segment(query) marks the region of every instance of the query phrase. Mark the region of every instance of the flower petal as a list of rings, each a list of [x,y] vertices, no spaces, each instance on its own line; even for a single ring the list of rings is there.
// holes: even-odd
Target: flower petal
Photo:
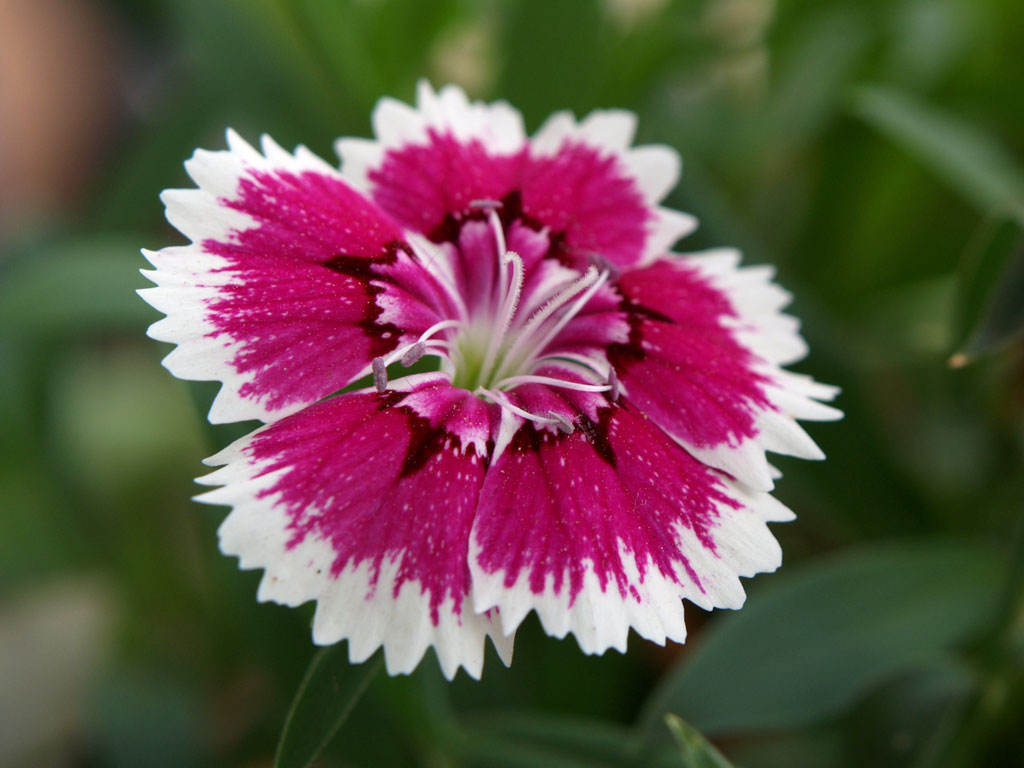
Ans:
[[[549,155],[532,156],[523,168],[520,183],[523,213],[563,236],[566,255],[584,264],[589,254],[596,253],[620,268],[629,268],[640,260],[654,216],[639,187],[625,175],[617,158],[579,140],[566,138],[557,151]]]
[[[520,188],[524,214],[563,236],[568,253],[584,256],[592,251],[621,268],[632,268],[665,252],[676,240],[693,230],[697,222],[690,216],[656,206],[678,181],[681,165],[677,152],[667,146],[655,145],[630,148],[636,120],[629,112],[611,110],[594,112],[578,124],[568,112],[556,113],[540,128],[531,141],[529,158],[523,167]]]
[[[519,113],[503,102],[488,104],[469,101],[461,90],[451,85],[435,94],[425,82],[420,84],[416,109],[390,99],[382,99],[374,112],[375,143],[357,139],[341,139],[336,145],[346,177],[358,188],[366,190],[395,220],[438,241],[455,239],[452,223],[463,220],[475,200],[506,201],[506,219],[522,216],[539,230],[547,230],[561,249],[555,255],[584,264],[589,253],[597,253],[620,267],[632,267],[660,255],[696,226],[694,218],[657,205],[678,180],[681,165],[677,153],[667,146],[632,146],[636,116],[623,110],[597,110],[578,123],[567,111],[554,114],[527,144]]]
[[[692,457],[629,405],[602,409],[597,422],[578,414],[576,431],[568,435],[530,424],[503,424],[504,443],[485,479],[472,535],[471,556],[474,607],[479,611],[498,608],[505,632],[515,629],[529,611],[535,609],[547,633],[560,637],[572,631],[585,653],[600,653],[610,647],[624,651],[629,628],[657,643],[685,638],[682,597],[705,607],[740,607],[745,597],[738,577],[776,569],[782,554],[764,522],[791,519],[791,513],[766,494],[750,493]]]
[[[378,281],[391,265],[396,270],[412,258],[399,225],[348,185],[337,171],[301,147],[293,156],[265,137],[262,155],[229,130],[227,152],[197,151],[186,167],[199,189],[165,191],[168,219],[194,243],[145,253],[156,269],[145,274],[159,287],[140,291],[144,299],[168,316],[150,327],[150,336],[179,345],[164,362],[180,378],[221,380],[224,384],[210,412],[212,422],[252,419],[273,420],[340,389],[365,372],[372,358],[396,348],[402,331],[430,321],[436,312],[422,308],[424,291],[410,292]],[[380,318],[386,303],[389,316]],[[427,292],[440,290],[431,283]]]
[[[770,490],[775,482],[765,456],[767,450],[813,459],[823,457],[819,450],[794,419],[822,420],[840,418],[841,412],[815,401],[832,397],[836,392],[784,371],[778,366],[800,358],[806,350],[794,320],[780,313],[790,295],[771,282],[772,273],[761,268],[739,269],[736,252],[719,251],[700,256],[663,260],[623,276],[618,283],[631,324],[630,342],[609,347],[609,359],[631,401],[700,460],[726,472],[757,490]]]
[[[374,112],[373,121],[376,142],[344,138],[336,143],[344,174],[355,186],[371,194],[379,205],[403,225],[439,240],[444,238],[436,233],[448,215],[465,211],[473,201],[484,199],[499,200],[514,187],[526,139],[521,115],[504,101],[491,104],[469,101],[463,91],[455,86],[447,86],[435,94],[426,81],[419,83],[416,109],[391,99],[381,99]]]
[[[324,401],[257,431],[208,461],[226,466],[201,479],[202,483],[224,485],[198,500],[235,507],[220,529],[222,551],[239,556],[241,568],[265,568],[258,598],[293,605],[318,600],[313,632],[317,644],[331,644],[347,638],[352,662],[362,661],[383,645],[390,674],[412,672],[428,647],[435,646],[445,676],[453,677],[460,665],[477,678],[483,663],[485,634],[490,636],[508,664],[512,645],[489,616],[474,613],[469,602],[468,539],[484,472],[492,411],[483,403],[432,374],[410,382],[407,392],[349,394]]]

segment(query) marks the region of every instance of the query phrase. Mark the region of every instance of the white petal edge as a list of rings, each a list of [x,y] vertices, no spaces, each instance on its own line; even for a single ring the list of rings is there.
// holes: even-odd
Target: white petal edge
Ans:
[[[566,141],[582,143],[597,150],[603,155],[616,157],[623,174],[634,181],[648,205],[656,206],[678,183],[682,167],[682,162],[677,150],[662,144],[632,146],[636,125],[636,115],[624,110],[596,110],[578,123],[570,112],[560,111],[551,115],[530,139],[531,151],[540,157],[558,154]]]
[[[648,232],[642,256],[638,263],[636,268],[641,268],[666,255],[679,240],[687,236],[697,229],[698,225],[697,219],[689,214],[660,206],[654,209],[654,215],[652,220],[648,225]]]
[[[507,586],[504,570],[488,573],[478,565],[480,546],[471,535],[470,556],[473,606],[478,612],[498,608],[504,633],[514,632],[531,611],[536,612],[546,634],[562,639],[571,632],[585,654],[600,654],[611,648],[625,653],[630,628],[643,638],[663,646],[667,639],[682,643],[686,637],[683,598],[705,609],[742,607],[746,596],[739,578],[776,570],[782,562],[782,551],[766,523],[792,520],[794,515],[770,495],[751,491],[723,479],[732,496],[743,505],[739,510],[721,505],[719,522],[713,534],[719,551],[708,551],[689,528],[676,526],[677,542],[702,584],[696,586],[681,565],[676,568],[676,582],[649,565],[641,582],[635,556],[620,543],[619,554],[629,583],[636,589],[641,599],[623,598],[612,582],[603,590],[591,563],[587,563],[583,586],[571,605],[564,583],[560,593],[554,592],[554,575],[549,575],[544,592],[535,595],[529,586],[530,572],[522,571],[512,586]]]
[[[521,114],[504,100],[488,103],[470,100],[462,89],[454,85],[447,85],[435,92],[427,81],[421,80],[417,87],[417,102],[415,107],[389,97],[382,98],[373,109],[371,123],[375,139],[343,138],[336,140],[334,147],[341,161],[342,173],[353,186],[365,192],[370,191],[369,170],[380,165],[386,152],[400,149],[405,146],[426,144],[430,131],[451,135],[461,142],[479,141],[488,151],[497,154],[514,154],[524,146],[527,139]]]
[[[255,372],[240,374],[231,363],[240,350],[240,345],[224,336],[213,338],[216,329],[206,320],[209,303],[218,299],[220,287],[233,282],[227,260],[202,250],[203,240],[232,241],[235,232],[259,225],[252,217],[223,205],[219,199],[235,196],[241,177],[252,171],[312,171],[342,179],[340,172],[301,145],[290,154],[265,134],[261,140],[262,154],[230,128],[226,132],[227,150],[211,151],[198,148],[184,166],[198,189],[167,189],[161,195],[169,222],[192,241],[191,245],[141,251],[155,269],[140,271],[157,287],[138,290],[140,297],[167,316],[151,325],[147,332],[151,338],[178,345],[162,363],[176,377],[188,380],[215,380],[223,384],[212,404],[208,418],[213,424],[249,420],[274,421],[299,410],[307,404],[298,402],[277,410],[269,410],[261,401],[242,397],[240,390],[255,377]]]
[[[335,577],[329,576],[336,552],[328,541],[311,536],[290,550],[285,546],[289,536],[289,519],[272,495],[260,495],[273,486],[283,470],[256,477],[260,469],[247,458],[242,449],[251,442],[251,434],[206,461],[226,465],[196,480],[201,484],[223,486],[195,497],[199,502],[233,507],[218,531],[222,553],[239,557],[239,568],[265,570],[256,596],[262,602],[270,601],[293,607],[314,599],[317,603],[313,626],[313,643],[329,646],[346,638],[351,663],[365,662],[380,646],[384,649],[386,668],[391,675],[412,673],[430,646],[435,649],[443,674],[451,680],[461,666],[474,679],[479,679],[483,668],[486,636],[490,636],[501,660],[510,665],[514,636],[503,634],[495,617],[474,613],[468,597],[457,616],[451,597],[440,605],[438,625],[431,622],[429,598],[415,582],[405,582],[396,597],[392,594],[399,563],[385,558],[375,586],[371,587],[369,562],[347,567]]]
[[[241,350],[240,343],[215,334],[217,329],[205,319],[208,304],[218,298],[220,286],[230,282],[230,272],[221,271],[227,264],[221,257],[206,253],[195,246],[175,246],[156,251],[142,250],[144,255],[156,269],[139,271],[157,286],[136,291],[142,299],[167,316],[148,327],[147,335],[155,340],[176,344],[175,348],[161,362],[175,377],[187,380],[218,380],[222,385],[212,403],[208,417],[211,423],[226,423],[250,420],[273,421],[301,409],[303,404],[297,403],[271,413],[260,401],[240,396],[240,390],[254,377],[255,372],[240,375],[231,362]]]
[[[756,435],[732,445],[724,444],[710,449],[693,446],[675,438],[700,461],[726,472],[756,491],[771,491],[778,474],[767,462],[766,451],[813,460],[823,459],[825,455],[796,420],[825,421],[842,419],[842,412],[821,402],[832,400],[839,392],[838,388],[820,384],[807,376],[786,371],[781,367],[804,358],[808,348],[799,332],[799,321],[781,311],[791,300],[791,294],[773,282],[775,269],[767,266],[740,267],[741,254],[736,249],[720,248],[679,257],[679,263],[695,267],[716,288],[726,294],[738,316],[727,321],[738,341],[759,359],[754,370],[769,379],[764,391],[773,408],[761,409],[755,416]]]

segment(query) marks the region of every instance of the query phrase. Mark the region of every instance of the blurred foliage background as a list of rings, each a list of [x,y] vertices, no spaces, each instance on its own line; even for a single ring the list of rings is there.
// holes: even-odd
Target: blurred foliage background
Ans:
[[[143,336],[158,315],[132,293],[145,285],[139,248],[179,243],[156,196],[165,187],[190,186],[181,164],[197,146],[220,148],[228,124],[251,140],[266,131],[287,147],[302,142],[326,158],[335,136],[368,134],[370,108],[385,93],[410,101],[417,78],[459,82],[478,98],[506,98],[523,111],[531,131],[554,109],[622,106],[639,112],[639,140],[673,144],[684,156],[684,176],[668,204],[698,214],[703,226],[684,246],[740,245],[748,263],[776,264],[813,351],[796,369],[843,387],[844,422],[810,427],[829,459],[823,465],[782,460],[778,496],[799,514],[796,523],[775,527],[787,559],[780,573],[752,579],[743,611],[706,614],[688,605],[689,642],[661,649],[631,637],[629,654],[583,657],[573,641],[545,638],[533,616],[520,631],[512,670],[490,656],[482,681],[443,682],[432,657],[409,679],[377,675],[318,764],[325,766],[600,766],[701,764],[674,749],[665,713],[679,714],[739,766],[1017,766],[1024,751],[1024,563],[1021,514],[1024,496],[1024,256],[1024,8],[1009,0],[1,0],[0,25],[0,766],[270,766],[288,708],[312,655],[308,612],[255,603],[258,578],[217,553],[215,531],[224,511],[191,504],[201,460],[252,425],[208,426],[204,417],[217,385],[180,383],[158,365],[167,349]]]

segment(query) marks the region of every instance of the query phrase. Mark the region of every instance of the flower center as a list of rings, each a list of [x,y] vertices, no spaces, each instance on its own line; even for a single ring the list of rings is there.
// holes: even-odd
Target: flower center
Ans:
[[[605,359],[552,348],[552,343],[612,276],[612,268],[602,259],[595,258],[585,272],[550,266],[547,276],[538,276],[544,265],[532,262],[529,272],[520,254],[507,248],[504,228],[498,214],[500,201],[475,201],[470,207],[485,210],[490,241],[482,246],[478,238],[474,246],[454,257],[455,247],[445,254],[425,253],[419,258],[424,267],[449,288],[458,301],[460,318],[441,321],[427,330],[415,341],[373,361],[374,383],[380,392],[387,387],[387,366],[396,361],[410,367],[427,353],[441,358],[441,369],[450,376],[452,384],[530,420],[549,424],[570,433],[574,426],[563,414],[532,414],[511,402],[506,393],[522,384],[538,384],[590,392],[607,392],[613,401],[618,397],[618,380]],[[537,372],[550,362],[579,372],[579,379],[562,378]],[[457,290],[456,270],[460,258],[463,272],[473,272],[473,280],[462,274],[464,291]],[[529,289],[528,301],[523,288]]]

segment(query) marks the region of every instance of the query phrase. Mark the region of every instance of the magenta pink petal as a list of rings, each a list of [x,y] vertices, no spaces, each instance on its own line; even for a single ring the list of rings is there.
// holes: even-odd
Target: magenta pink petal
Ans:
[[[268,426],[212,461],[228,465],[207,480],[227,485],[203,498],[214,503],[247,496],[277,515],[278,528],[264,532],[262,561],[252,564],[267,569],[267,579],[275,579],[296,560],[309,557],[311,565],[296,600],[320,599],[315,631],[320,643],[350,638],[353,655],[364,656],[383,643],[392,669],[409,671],[429,645],[454,634],[479,645],[477,660],[465,666],[478,675],[483,637],[490,625],[467,608],[470,585],[468,542],[486,466],[486,447],[494,414],[487,405],[435,377],[406,392],[343,395],[311,406]],[[249,555],[245,506],[238,505],[221,535],[226,552]],[[386,604],[420,604],[421,618],[391,615]],[[361,604],[358,617],[330,610],[332,603]],[[450,649],[438,649],[446,669],[452,673],[461,661],[451,658]],[[275,585],[264,588],[275,595]]]
[[[380,167],[370,172],[374,200],[397,221],[436,240],[448,239],[450,216],[465,212],[473,202],[480,200],[500,200],[515,187],[522,159],[521,153],[502,155],[489,152],[480,141],[458,141],[454,136],[431,129],[426,144],[408,146],[388,152]]]
[[[514,626],[531,609],[537,610],[547,630],[556,635],[574,632],[583,650],[594,654],[612,646],[623,650],[630,625],[646,637],[662,642],[667,638],[682,640],[683,627],[678,601],[683,595],[704,605],[732,605],[743,598],[735,575],[748,567],[720,553],[718,539],[722,525],[733,530],[736,517],[752,516],[724,476],[693,458],[631,406],[604,408],[596,421],[578,414],[576,431],[568,435],[543,427],[526,426],[518,430],[487,472],[473,529],[473,572],[476,609],[499,607],[503,620]],[[649,600],[652,594],[673,596],[667,600]]]
[[[487,636],[508,664],[515,630],[531,611],[555,637],[572,633],[586,653],[625,648],[630,630],[657,643],[685,640],[683,598],[702,606],[737,608],[745,601],[740,578],[779,567],[782,552],[765,524],[793,517],[767,494],[777,476],[766,451],[819,459],[823,455],[796,419],[829,420],[842,415],[825,404],[838,391],[781,368],[807,354],[796,319],[781,313],[789,299],[767,267],[741,268],[739,254],[727,249],[680,256],[666,253],[696,222],[660,204],[681,174],[679,154],[665,145],[633,146],[636,116],[621,110],[598,110],[581,120],[560,111],[528,138],[520,114],[505,102],[475,103],[454,85],[436,92],[423,81],[414,107],[383,98],[371,115],[375,139],[339,139],[343,169],[332,168],[302,147],[288,153],[265,137],[259,152],[229,130],[226,152],[198,151],[185,165],[198,188],[164,192],[168,220],[192,242],[146,254],[155,268],[142,297],[167,315],[148,334],[177,345],[163,362],[178,377],[223,382],[209,415],[213,422],[257,418],[268,423],[207,461],[221,467],[199,481],[216,487],[199,500],[233,507],[220,529],[221,547],[244,567],[264,569],[258,597],[291,605],[317,601],[312,637],[318,645],[345,641],[353,663],[383,647],[389,673],[410,673],[431,646],[449,679],[461,668],[479,677]]]
[[[580,142],[567,139],[554,155],[530,156],[523,167],[519,185],[524,215],[547,227],[557,236],[561,254],[576,263],[585,263],[589,254],[597,254],[621,268],[634,266],[642,258],[649,227],[655,217],[635,181],[627,176],[617,157]]]
[[[628,313],[631,330],[628,343],[609,346],[609,359],[628,393],[630,401],[671,434],[693,447],[708,448],[724,444],[733,446],[757,435],[756,412],[772,407],[763,389],[767,379],[756,369],[757,358],[737,340],[728,322],[737,316],[726,295],[715,288],[695,270],[659,261],[652,266],[624,274],[617,284],[624,297],[623,306]]]
[[[339,390],[369,369],[371,360],[396,348],[403,335],[419,333],[452,308],[446,291],[417,267],[410,277],[411,250],[399,225],[342,179],[339,173],[302,150],[293,156],[268,141],[263,156],[232,133],[228,152],[198,152],[187,166],[201,187],[196,190],[172,190],[165,193],[169,219],[195,244],[148,255],[158,269],[150,275],[159,287],[142,292],[145,298],[169,316],[150,330],[154,337],[179,344],[165,364],[183,378],[220,380],[225,384],[211,412],[212,420],[273,419]]]

